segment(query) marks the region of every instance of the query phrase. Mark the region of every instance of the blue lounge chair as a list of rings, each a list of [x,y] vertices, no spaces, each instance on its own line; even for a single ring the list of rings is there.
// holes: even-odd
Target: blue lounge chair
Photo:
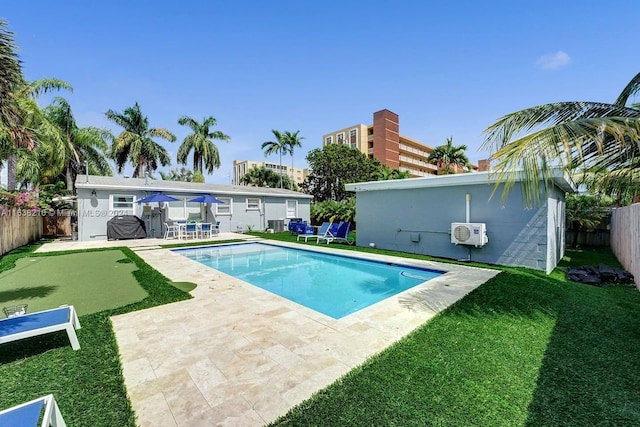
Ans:
[[[0,426],[23,427],[67,427],[53,395],[50,394],[43,397],[0,411]],[[42,419],[40,424],[37,422]]]
[[[297,235],[297,241],[299,241],[302,237],[306,243],[310,239],[317,239],[322,236],[323,237],[328,235],[332,223],[328,222],[325,222],[319,227],[317,235],[314,231],[312,227],[310,231],[305,229],[305,233]]]
[[[75,330],[81,328],[77,315],[73,306],[64,306],[54,309],[17,316],[4,319],[0,319],[0,344],[6,343],[22,339],[45,334],[53,332],[65,330],[69,338],[71,345],[74,350],[80,350],[80,345]]]
[[[329,236],[319,237],[317,243],[324,241],[328,244],[332,242],[337,242],[351,244],[356,243],[349,239],[350,226],[350,222],[346,221],[340,223],[336,232]]]

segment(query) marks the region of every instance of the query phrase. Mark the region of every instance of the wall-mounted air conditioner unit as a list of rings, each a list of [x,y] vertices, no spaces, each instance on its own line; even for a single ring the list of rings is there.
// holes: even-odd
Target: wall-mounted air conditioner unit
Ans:
[[[458,245],[460,244],[465,245],[472,245],[479,247],[488,243],[488,238],[486,234],[486,223],[451,223],[451,243]]]

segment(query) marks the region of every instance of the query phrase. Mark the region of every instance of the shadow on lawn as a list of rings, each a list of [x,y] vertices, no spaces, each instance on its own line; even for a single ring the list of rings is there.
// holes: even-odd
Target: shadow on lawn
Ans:
[[[0,291],[0,303],[11,301],[20,300],[26,300],[36,298],[42,298],[47,296],[54,292],[57,286],[43,285],[42,286],[28,287],[24,287],[10,290]]]
[[[532,326],[530,331],[534,348],[519,348],[519,351],[542,354],[541,362],[526,369],[536,383],[527,410],[526,426],[557,425],[640,425],[640,389],[637,385],[640,362],[637,351],[640,346],[640,294],[627,287],[615,286],[600,288],[576,283],[559,281],[542,274],[533,281],[523,281],[521,276],[503,272],[499,286],[492,288],[486,285],[463,305],[455,308],[459,315],[481,318],[493,315],[506,315],[515,319],[542,317],[548,326]],[[546,332],[551,331],[546,342],[535,337]],[[505,390],[505,401],[509,394]]]
[[[60,348],[63,349],[68,348],[69,352],[73,352],[70,345],[69,339],[65,331],[59,331],[51,333],[19,340],[13,342],[5,343],[0,346],[0,365],[30,358],[30,357],[37,356],[52,350]]]

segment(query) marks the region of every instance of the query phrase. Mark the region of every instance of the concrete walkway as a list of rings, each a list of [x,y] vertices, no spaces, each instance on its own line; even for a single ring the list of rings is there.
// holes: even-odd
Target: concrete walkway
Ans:
[[[112,322],[119,347],[126,387],[140,426],[259,426],[272,421],[399,339],[496,274],[496,270],[491,270],[366,254],[371,259],[443,270],[446,274],[339,320],[335,320],[188,259],[170,250],[153,248],[156,243],[132,247],[146,262],[173,281],[189,281],[199,285],[192,291],[193,299],[113,317]],[[335,253],[347,252],[333,247],[309,245],[304,248]],[[269,242],[294,247],[299,245]],[[83,243],[73,242],[79,250]]]

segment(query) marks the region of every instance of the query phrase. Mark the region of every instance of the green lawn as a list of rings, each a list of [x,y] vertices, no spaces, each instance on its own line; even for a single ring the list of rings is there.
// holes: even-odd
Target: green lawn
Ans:
[[[81,252],[56,256],[26,257],[17,260],[14,268],[0,273],[0,306],[9,306],[19,304],[28,304],[28,313],[53,308],[63,304],[73,305],[79,315],[89,314],[109,309],[113,309],[142,300],[147,296],[147,292],[140,286],[134,275],[138,267],[121,250],[109,250],[97,252]]]
[[[633,287],[615,286],[600,288],[565,281],[563,270],[569,266],[604,263],[620,266],[608,249],[568,251],[558,269],[550,276],[528,269],[508,268],[407,337],[292,410],[271,425],[353,426],[357,425],[528,426],[640,426],[640,332],[640,293]],[[274,237],[279,240],[295,240],[283,233]],[[339,245],[343,249],[376,251]]]
[[[569,253],[552,276],[528,269],[508,268],[399,342],[368,361],[277,420],[273,425],[341,426],[345,425],[540,426],[635,426],[640,425],[640,332],[640,293],[632,287],[615,286],[600,288],[567,282],[561,270],[569,266],[603,262],[614,265],[615,259],[608,250],[586,250]],[[0,345],[0,409],[49,393],[55,394],[68,425],[87,426],[134,426],[135,420],[126,393],[109,316],[188,298],[179,288],[190,284],[172,284],[127,248],[94,253],[120,252],[119,259],[129,259],[135,268],[131,273],[148,295],[142,301],[80,317],[83,328],[77,332],[83,349],[73,352],[64,333]],[[30,248],[21,248],[0,259],[0,275],[31,260]],[[373,249],[331,244],[344,249],[428,259],[432,258]],[[295,237],[285,233],[252,235],[295,242]],[[62,258],[60,253],[40,257]]]

